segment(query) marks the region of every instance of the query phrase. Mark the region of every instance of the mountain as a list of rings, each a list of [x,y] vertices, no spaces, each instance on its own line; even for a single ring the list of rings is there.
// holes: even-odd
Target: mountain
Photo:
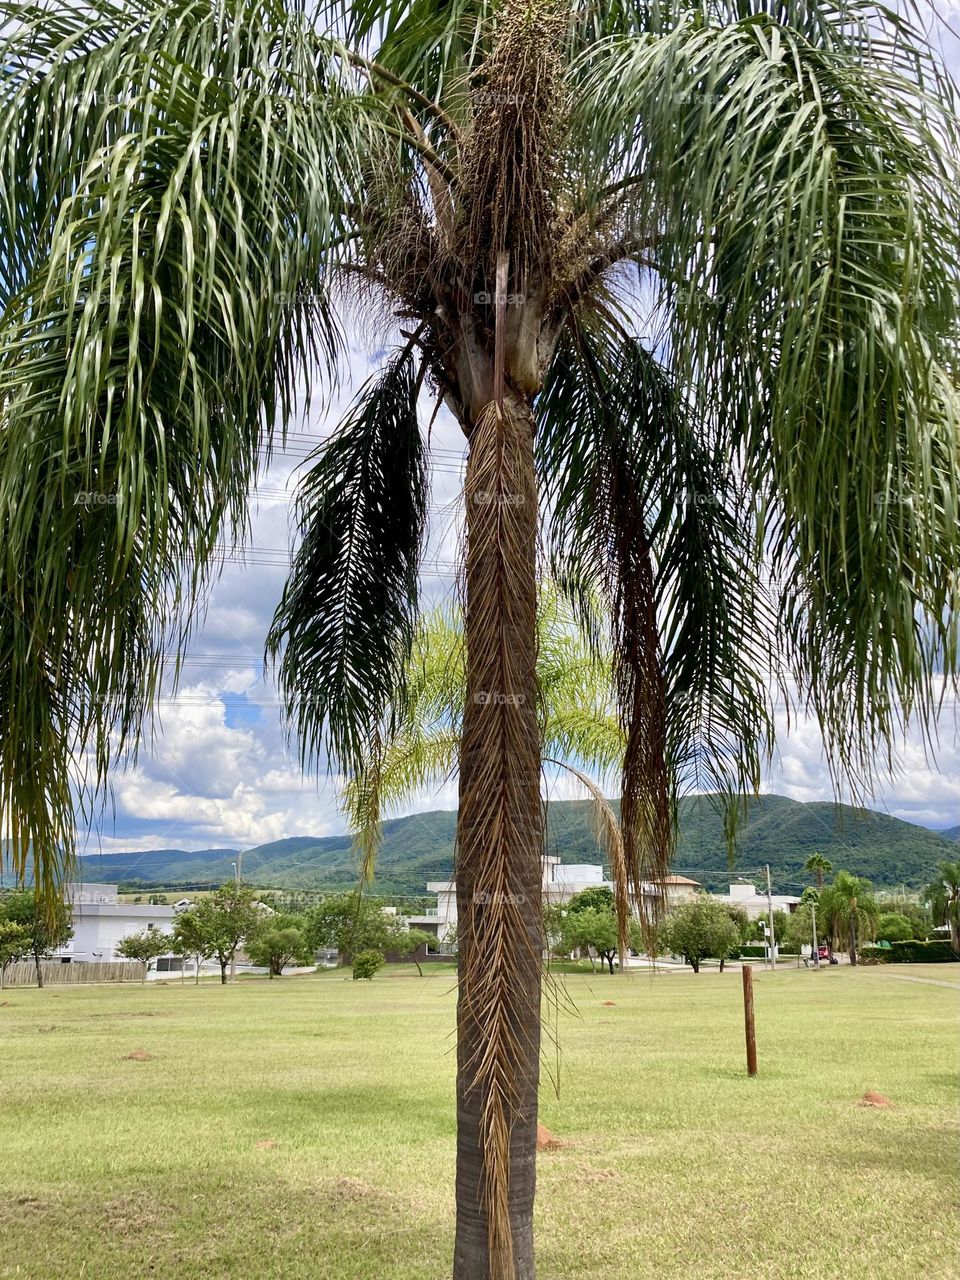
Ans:
[[[728,863],[721,818],[708,797],[691,797],[681,802],[679,842],[673,870],[701,881],[709,890],[721,889],[734,874],[758,878],[763,865],[769,863],[774,889],[798,893],[809,880],[801,868],[814,851],[825,855],[833,864],[869,878],[879,887],[926,884],[938,860],[955,858],[960,829],[939,833],[877,813],[824,803],[803,803],[768,794],[751,803],[739,835],[737,855],[732,867]],[[423,894],[426,881],[447,878],[452,872],[456,813],[451,811],[437,811],[386,821],[374,890],[386,894]],[[348,835],[325,837],[294,837],[243,850],[242,868],[244,878],[263,887],[340,890],[355,886],[357,872]],[[198,888],[231,878],[238,851],[232,849],[184,850],[165,849],[139,853],[88,855],[82,861],[83,878],[141,887]],[[588,802],[558,802],[548,805],[546,849],[566,862],[601,862]]]
[[[954,842],[960,842],[960,825],[958,825],[944,830],[939,833],[945,838]]]

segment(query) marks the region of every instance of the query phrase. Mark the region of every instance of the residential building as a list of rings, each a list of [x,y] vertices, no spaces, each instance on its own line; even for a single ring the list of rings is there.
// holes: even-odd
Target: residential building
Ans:
[[[123,937],[149,929],[170,932],[176,913],[172,907],[135,903],[123,903],[119,901],[117,885],[93,883],[70,883],[65,886],[64,897],[70,903],[74,934],[70,941],[54,954],[65,962],[106,961],[117,959],[116,948]]]
[[[768,899],[765,892],[759,892],[753,882],[741,880],[729,885],[729,893],[710,895],[713,900],[743,908],[751,919],[768,911]],[[800,896],[773,894],[770,901],[774,911],[795,912],[800,902]]]
[[[575,895],[588,888],[605,887],[612,890],[612,883],[604,877],[604,868],[599,864],[577,864],[563,863],[559,857],[547,854],[543,859],[543,902],[550,905],[563,905]],[[440,943],[455,928],[457,921],[456,886],[452,880],[426,883],[427,891],[437,895],[437,907],[408,918],[411,926],[436,934]],[[672,876],[661,882],[668,906],[691,897],[701,889],[699,883],[686,877]],[[645,895],[651,899],[656,895],[653,884],[644,885]]]

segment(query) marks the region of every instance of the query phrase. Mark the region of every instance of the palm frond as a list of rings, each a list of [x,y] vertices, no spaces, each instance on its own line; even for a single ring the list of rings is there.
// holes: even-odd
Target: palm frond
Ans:
[[[959,137],[954,90],[924,38],[907,20],[859,6],[843,8],[804,6],[810,16],[749,5],[734,11],[677,9],[656,38],[614,39],[595,47],[582,61],[584,93],[577,105],[581,143],[603,153],[610,182],[633,190],[635,215],[649,235],[649,284],[662,308],[672,374],[690,393],[698,417],[721,424],[725,456],[743,458],[743,478],[754,494],[783,622],[780,643],[800,690],[819,721],[839,784],[868,790],[881,744],[891,750],[905,716],[929,722],[936,708],[942,670],[951,679],[957,671],[958,450],[957,335],[960,330]]]
[[[259,448],[291,414],[305,365],[333,372],[339,349],[338,328],[327,297],[327,279],[364,155],[384,141],[379,109],[340,75],[335,47],[278,0],[136,0],[123,6],[92,0],[78,7],[3,3],[0,99],[0,661],[0,815],[13,834],[13,862],[21,875],[31,858],[37,883],[50,889],[75,848],[71,761],[81,761],[80,793],[90,803],[102,792],[111,758],[137,740],[141,721],[160,684],[164,646],[181,645],[223,538],[242,531]]]
[[[403,704],[403,683],[418,605],[418,564],[426,516],[427,482],[424,450],[417,415],[420,376],[411,344],[406,347],[368,384],[335,434],[321,446],[298,494],[302,540],[268,638],[268,654],[279,661],[279,676],[287,718],[296,727],[302,760],[326,751],[348,773],[361,767],[366,752],[382,732],[389,733],[395,706]]]
[[[715,793],[725,807],[731,837],[743,794],[758,789],[761,760],[769,748],[770,716],[765,689],[774,624],[760,587],[748,512],[738,508],[739,488],[705,432],[696,425],[671,376],[608,315],[586,312],[582,323],[565,332],[538,404],[540,468],[548,501],[554,571],[570,591],[585,583],[600,584],[611,607],[619,718],[625,749],[622,810],[629,871],[641,898],[643,876],[660,883],[671,854],[677,796],[690,788]]]

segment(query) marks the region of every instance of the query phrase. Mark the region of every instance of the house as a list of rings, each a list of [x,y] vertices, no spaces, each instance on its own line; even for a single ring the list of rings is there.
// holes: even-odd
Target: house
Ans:
[[[117,959],[116,948],[122,938],[152,928],[166,933],[171,930],[175,914],[175,909],[167,906],[119,902],[117,885],[93,883],[70,883],[65,886],[64,897],[70,905],[74,934],[68,943],[53,954],[65,962],[106,961]]]
[[[692,900],[702,892],[702,886],[700,882],[684,876],[677,875],[665,876],[661,881],[657,882],[661,888],[666,906],[668,909],[681,903]]]
[[[587,888],[604,887],[613,890],[612,882],[604,878],[604,868],[598,864],[564,864],[558,856],[544,855],[543,860],[542,898],[545,905],[562,905]],[[457,923],[456,884],[451,880],[426,883],[427,891],[437,895],[437,908],[428,908],[425,913],[408,917],[409,926],[436,934],[441,944]],[[700,889],[698,882],[681,877],[667,877],[661,884],[668,905],[694,894]],[[657,894],[653,884],[644,885],[644,895],[652,900]]]
[[[741,880],[730,884],[728,894],[712,894],[710,899],[729,905],[742,907],[750,918],[766,914],[768,910],[768,899],[766,893],[759,893],[754,883]],[[801,900],[798,896],[777,894],[772,894],[770,900],[773,910],[791,913],[795,912]]]

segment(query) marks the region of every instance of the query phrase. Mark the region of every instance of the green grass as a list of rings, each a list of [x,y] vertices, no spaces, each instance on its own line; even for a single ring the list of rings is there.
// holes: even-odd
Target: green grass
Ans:
[[[357,984],[339,972],[228,987],[164,985],[6,991],[0,1009],[0,1276],[37,1280],[227,1280],[444,1280],[452,1241],[454,992],[449,972],[422,979],[406,967]],[[955,1219],[959,1130],[956,1087],[960,965],[755,973],[760,1077],[745,1078],[739,974],[562,978],[577,1011],[559,1014],[561,1096],[544,1087],[541,1118],[569,1146],[539,1156],[538,1258],[541,1280],[741,1280],[960,1277]],[[856,1105],[867,1088],[887,1094],[896,1106],[880,1112]],[[894,972],[956,983],[956,990],[893,979]],[[152,1055],[145,1062],[125,1058],[136,1049]]]

